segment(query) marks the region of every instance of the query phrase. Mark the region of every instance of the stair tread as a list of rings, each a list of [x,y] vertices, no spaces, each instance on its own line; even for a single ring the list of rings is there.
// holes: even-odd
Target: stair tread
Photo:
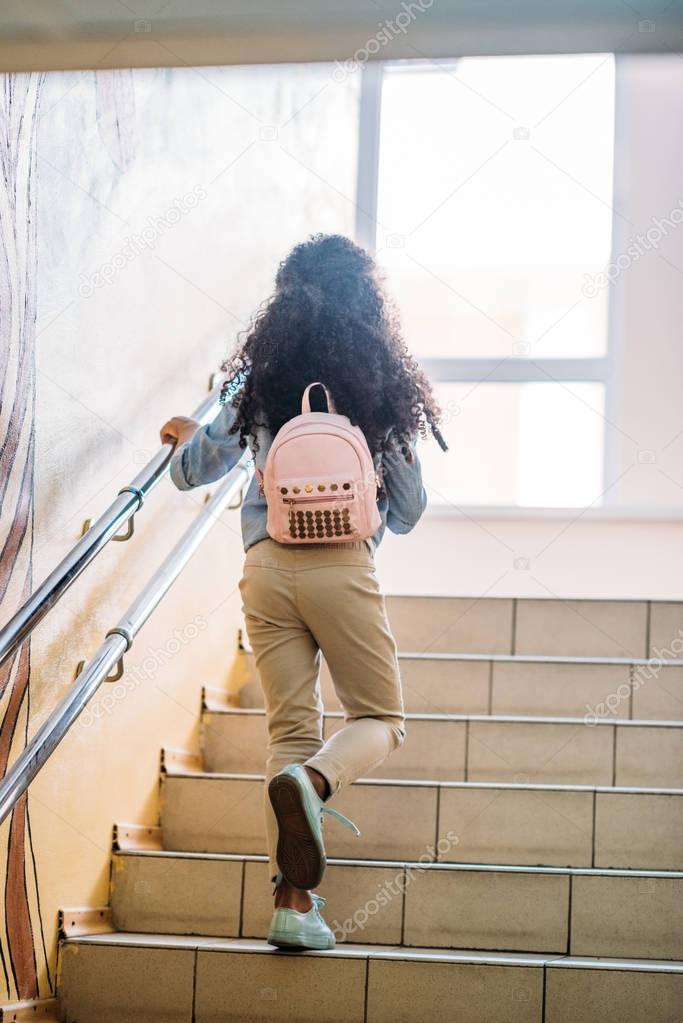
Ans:
[[[633,878],[648,877],[671,879],[683,878],[683,871],[612,868],[590,868],[471,863],[433,862],[410,860],[367,859],[363,858],[347,859],[328,857],[327,866],[390,868],[417,868],[427,871],[437,871],[505,873],[545,874],[560,875],[621,877]],[[216,853],[147,848],[143,849],[129,849],[114,851],[112,855],[118,857],[134,857],[201,860],[231,862],[267,862],[267,856],[263,854],[237,853]]]
[[[405,593],[389,591],[386,595],[389,600],[459,601],[458,602],[468,601],[474,604],[491,603],[491,604],[515,601],[519,604],[527,603],[555,605],[578,604],[614,604],[625,605],[644,604],[683,607],[683,601],[674,598],[664,597],[631,596],[615,595],[586,596],[579,594],[572,594],[560,596],[543,594],[512,596],[489,594],[482,596],[472,592],[452,593],[409,592]],[[571,509],[544,509],[542,511],[544,517],[549,510],[555,511],[562,519]],[[494,508],[493,518],[499,513]],[[490,506],[481,506],[482,509]]]
[[[399,659],[446,661],[458,661],[518,663],[551,664],[623,665],[644,666],[651,664],[653,660],[664,666],[683,666],[683,658],[663,658],[625,657],[590,655],[516,654],[509,653],[416,651],[406,650],[398,653]]]
[[[447,712],[405,712],[406,721],[438,721],[500,723],[579,725],[587,727],[614,726],[626,727],[683,728],[683,720],[670,720],[630,719],[603,717],[588,721],[585,717],[476,714],[466,714]],[[204,715],[231,716],[256,716],[265,718],[266,711],[262,708],[253,707],[206,706]],[[325,711],[323,716],[327,718],[344,719],[343,711]]]
[[[678,796],[683,795],[683,788],[644,787],[636,786],[607,786],[564,784],[556,783],[453,781],[449,780],[425,779],[383,778],[370,777],[357,779],[353,784],[367,786],[436,787],[449,788],[531,790],[548,791],[591,792],[617,794],[636,794]],[[265,775],[261,773],[187,771],[175,770],[166,772],[166,777],[172,779],[255,781],[265,782]]]
[[[307,955],[347,958],[370,958],[498,965],[540,966],[549,965],[567,968],[582,968],[683,973],[683,962],[678,960],[621,959],[602,957],[590,957],[535,953],[479,952],[466,949],[410,948],[392,945],[357,945],[344,943],[331,950],[306,952]],[[126,932],[111,932],[104,934],[86,935],[65,939],[64,944],[94,944],[108,946],[130,946],[224,952],[263,953],[276,955],[289,954],[273,948],[265,940],[256,939],[203,937],[182,935]]]

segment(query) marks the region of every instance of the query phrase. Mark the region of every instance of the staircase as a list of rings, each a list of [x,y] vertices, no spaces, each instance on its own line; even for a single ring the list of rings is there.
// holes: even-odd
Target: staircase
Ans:
[[[391,597],[387,605],[400,650],[408,722],[406,743],[379,770],[341,794],[334,804],[361,827],[362,838],[327,823],[329,867],[320,890],[327,897],[326,918],[337,934],[338,948],[328,953],[283,953],[264,943],[272,907],[262,821],[265,718],[259,706],[232,708],[222,693],[204,690],[200,754],[169,750],[162,752],[160,826],[116,825],[111,874],[111,931],[66,937],[60,948],[59,996],[66,1023],[276,1023],[425,1023],[430,1020],[491,1023],[680,1023],[683,1017],[683,881],[683,621],[683,603]],[[322,671],[327,736],[343,723],[330,681]],[[646,662],[653,653],[672,663]]]

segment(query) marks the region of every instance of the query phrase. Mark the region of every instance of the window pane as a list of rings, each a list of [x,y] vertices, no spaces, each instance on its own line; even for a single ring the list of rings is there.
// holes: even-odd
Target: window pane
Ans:
[[[582,507],[593,502],[600,503],[602,493],[604,385],[595,383],[548,383],[520,384],[442,384],[437,389],[445,412],[443,432],[451,450],[444,455],[432,441],[421,448],[425,482],[432,502],[483,505],[515,505],[547,507]]]
[[[614,98],[614,61],[610,55],[468,58],[451,65],[392,65],[385,72],[382,101],[378,211],[378,253],[403,313],[408,341],[421,356],[447,357],[527,355],[531,357],[599,356],[606,348],[606,288],[591,298],[583,294],[584,275],[598,273],[610,259]]]

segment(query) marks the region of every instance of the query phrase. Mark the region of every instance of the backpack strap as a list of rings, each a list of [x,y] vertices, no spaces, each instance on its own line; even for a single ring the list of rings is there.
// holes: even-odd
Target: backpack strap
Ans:
[[[335,414],[336,410],[330,394],[326,386],[320,382],[313,382],[307,386],[303,394],[301,409],[302,413],[311,413],[310,400],[310,391],[313,386],[322,386],[325,392],[327,407],[329,413]]]

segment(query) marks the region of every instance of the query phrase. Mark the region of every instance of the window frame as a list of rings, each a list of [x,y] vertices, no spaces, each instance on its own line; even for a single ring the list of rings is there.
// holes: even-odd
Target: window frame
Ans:
[[[618,411],[616,407],[618,359],[616,321],[618,317],[614,288],[610,290],[608,305],[605,355],[596,357],[532,358],[527,356],[487,357],[419,358],[420,364],[433,383],[516,383],[549,382],[567,384],[582,382],[597,382],[604,386],[602,494],[592,507],[612,510],[618,501],[618,429],[614,426]],[[357,242],[373,253],[377,247],[377,230],[382,92],[385,70],[392,62],[372,61],[362,66],[359,105],[359,119],[355,234]],[[522,515],[531,509],[522,505],[489,505],[497,511],[512,511]],[[615,251],[616,218],[612,215],[611,250]],[[538,505],[536,509],[557,513],[558,508]],[[618,141],[615,136],[614,177],[618,152]],[[422,70],[427,74],[431,66],[444,62],[433,61]]]

